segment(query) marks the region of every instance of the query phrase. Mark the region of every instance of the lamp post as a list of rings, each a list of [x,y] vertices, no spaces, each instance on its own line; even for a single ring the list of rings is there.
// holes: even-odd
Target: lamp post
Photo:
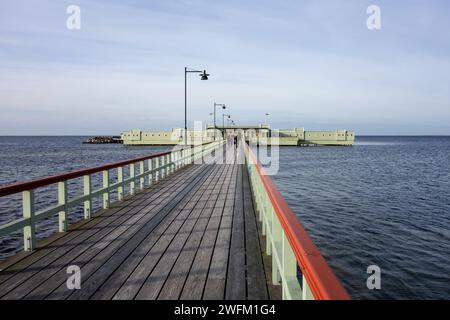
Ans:
[[[228,114],[223,114],[222,124],[223,130],[225,126],[224,125],[225,119],[224,121],[225,117],[228,117],[228,119],[232,116]]]
[[[265,113],[265,124],[268,125],[268,117],[270,114],[269,113]]]
[[[215,137],[216,131],[216,107],[222,107],[223,110],[227,109],[225,104],[219,104],[215,102],[214,103],[214,139],[216,136]]]
[[[201,80],[208,80],[209,73],[208,75],[206,72],[206,70],[201,71],[192,69],[185,67],[185,122],[184,141],[186,146],[187,144],[187,74],[190,73],[199,73],[201,78]]]

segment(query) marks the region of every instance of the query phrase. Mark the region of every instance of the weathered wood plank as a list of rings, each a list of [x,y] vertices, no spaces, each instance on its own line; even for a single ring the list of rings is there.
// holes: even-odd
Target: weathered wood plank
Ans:
[[[43,247],[29,255],[21,255],[7,263],[5,272],[0,272],[0,294],[5,299],[169,299],[258,299],[277,298],[268,292],[268,285],[264,282],[265,275],[262,250],[246,167],[238,164],[204,165],[188,166],[124,202],[116,203],[111,209],[103,210],[102,215],[81,223],[70,232],[46,240]],[[66,267],[72,264],[80,266],[82,271],[82,289],[73,291],[66,288]]]
[[[210,220],[209,220],[204,234],[197,252],[193,263],[181,294],[181,299],[185,299],[198,300],[202,298],[204,288],[209,269],[210,263],[220,224],[223,212],[223,206],[218,206],[216,205],[213,210]]]
[[[154,201],[158,199],[160,195],[166,193],[170,187],[168,180],[162,182],[157,189],[147,189],[134,197],[125,199],[121,206],[114,207],[109,210],[102,210],[90,220],[86,221],[81,221],[68,228],[70,232],[63,233],[59,233],[39,243],[38,249],[30,254],[24,255],[20,255],[22,258],[15,259],[13,258],[3,264],[5,266],[0,273],[0,285],[20,272],[20,276],[10,280],[10,282],[17,285],[26,279],[24,276],[23,271],[30,266],[33,266],[33,270],[38,270],[52,261],[47,255],[69,244],[73,241],[79,240],[80,236],[84,235],[84,231],[97,227],[101,227],[118,219],[121,215],[129,213],[133,206],[142,204],[145,201],[151,200]],[[181,181],[189,179],[189,175],[185,175],[180,174],[175,177],[173,181]],[[6,292],[7,288],[0,286],[0,292]],[[45,257],[48,261],[38,261]],[[62,252],[58,251],[56,256],[60,256]],[[34,275],[31,272],[28,276]]]
[[[227,274],[228,259],[229,255],[231,235],[233,212],[234,212],[233,207],[224,207],[223,214],[216,242],[215,244],[214,251],[210,266],[203,296],[203,299],[208,300],[216,300],[224,299]],[[236,188],[235,184],[230,186],[226,193],[227,195],[232,194],[234,195]],[[237,174],[236,170],[233,170],[233,174]],[[237,168],[233,165],[233,169]],[[221,204],[224,206],[225,202]]]
[[[190,235],[183,249],[165,283],[158,297],[158,299],[166,300],[179,298],[190,269],[209,221],[214,208],[205,208],[202,213],[202,214]],[[230,167],[227,167],[225,174],[230,175]]]
[[[185,223],[171,243],[167,250],[141,288],[136,298],[139,299],[156,299],[167,277],[171,270],[169,266],[173,266],[184,246],[192,230],[197,222],[199,217],[203,210],[208,209],[208,204],[218,196],[205,191],[202,196],[206,201],[198,202],[192,215]],[[211,188],[218,184],[219,180],[216,178],[222,174],[224,167],[220,166],[220,170],[214,173],[214,176],[208,185]]]
[[[226,291],[225,298],[228,300],[242,300],[246,299],[245,250],[245,228],[243,208],[242,170],[243,165],[238,165],[237,185],[236,189],[234,210],[232,228],[232,232],[228,270],[228,276],[226,286]]]
[[[113,299],[134,299],[138,293],[142,285],[168,247],[178,231],[181,227],[186,219],[192,211],[192,209],[185,209],[184,206],[179,218],[176,219],[162,234],[158,239],[155,239],[155,243],[144,255],[139,263],[114,296]],[[186,205],[189,201],[189,198],[187,198]]]
[[[4,298],[13,299],[17,299],[22,297],[41,283],[50,278],[46,283],[45,288],[50,287],[55,285],[53,281],[55,279],[62,281],[67,276],[63,267],[74,263],[71,261],[75,258],[79,258],[76,262],[83,266],[85,256],[95,255],[98,251],[109,252],[115,248],[111,244],[119,240],[126,241],[126,236],[118,238],[123,232],[127,231],[130,227],[137,228],[133,224],[150,212],[157,212],[156,208],[164,206],[164,203],[161,203],[157,206],[149,206],[149,200],[145,200],[141,205],[129,206],[131,211],[125,215],[121,216],[118,220],[104,228],[98,228],[98,225],[94,228],[87,230],[85,234],[92,234],[92,236],[78,244],[73,246],[71,250],[62,255],[49,265],[44,268],[21,285],[16,289],[6,295]],[[41,293],[30,298],[40,298],[46,291],[41,291]],[[59,272],[58,277],[50,277]],[[153,214],[147,216],[147,220],[153,216]],[[84,253],[81,258],[77,256]],[[85,274],[87,270],[83,270]]]
[[[259,238],[256,221],[256,217],[255,213],[250,189],[248,173],[247,170],[243,170],[243,192],[244,206],[245,228],[245,235],[247,278],[247,298],[250,300],[267,300],[268,296],[267,285],[263,279],[266,279],[262,258],[262,253],[259,242]]]
[[[196,188],[196,185],[200,184],[206,176],[207,173],[211,171],[211,167],[206,169],[204,174],[196,177],[180,192],[158,211],[154,219],[146,224],[130,237],[127,242],[118,248],[119,249],[111,254],[107,253],[106,257],[102,253],[89,263],[92,270],[97,269],[93,275],[83,282],[82,290],[78,290],[72,293],[68,298],[71,299],[89,299],[95,292],[107,279],[114,271],[130,254],[135,248],[139,246],[142,242],[166,216],[184,200],[186,195]],[[106,263],[99,263],[96,261],[106,261]]]

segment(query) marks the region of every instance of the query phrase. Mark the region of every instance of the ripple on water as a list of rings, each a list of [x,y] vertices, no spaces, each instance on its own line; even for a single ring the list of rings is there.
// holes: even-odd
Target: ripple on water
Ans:
[[[289,204],[352,296],[357,299],[448,299],[450,295],[450,163],[450,137],[361,137],[358,144],[351,148],[322,147],[318,148],[280,148],[280,171],[273,179]],[[371,291],[366,288],[366,268],[374,263],[382,268],[382,290]]]

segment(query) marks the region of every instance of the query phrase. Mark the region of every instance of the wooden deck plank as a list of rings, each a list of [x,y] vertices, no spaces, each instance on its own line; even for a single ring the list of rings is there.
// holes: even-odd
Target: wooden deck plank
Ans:
[[[202,298],[205,285],[214,248],[224,208],[223,205],[218,206],[216,205],[213,210],[211,217],[208,223],[199,247],[197,251],[191,268],[180,297],[182,299],[198,300]]]
[[[101,253],[88,263],[88,268],[83,267],[84,273],[88,269],[88,277],[84,280],[82,289],[74,292],[67,298],[72,299],[89,299],[111,274],[135,249],[150,233],[181,203],[186,202],[186,195],[196,188],[196,185],[200,184],[211,170],[211,168],[207,168],[202,175],[197,176],[186,186],[172,198],[161,208],[156,212],[156,218],[151,220],[129,237],[125,243],[120,243],[118,249],[113,252]],[[58,291],[65,289],[63,284]],[[90,276],[92,270],[96,272]]]
[[[209,270],[204,292],[203,299],[208,300],[217,300],[224,299],[227,274],[228,259],[230,246],[232,222],[234,207],[225,207],[225,201],[223,201],[223,206],[224,206],[222,218],[220,225],[219,231],[214,248],[214,251]],[[236,193],[236,181],[235,179],[226,193],[228,195]],[[233,174],[237,174],[235,169]],[[237,166],[233,166],[234,170]]]
[[[183,249],[166,280],[166,281],[157,299],[167,300],[174,299],[178,299],[184,286],[186,280],[203,236],[210,219],[213,209],[211,206],[203,210],[202,214],[190,235]],[[230,176],[232,173],[232,167],[227,165],[226,176]],[[229,183],[226,177],[225,180],[229,185]]]
[[[262,252],[260,247],[256,219],[249,182],[249,178],[247,170],[243,170],[243,192],[244,206],[245,228],[246,263],[247,273],[246,271],[247,279],[247,298],[250,300],[268,300],[268,295],[267,286],[263,279],[266,279],[266,275],[264,271],[262,256]]]
[[[79,224],[69,232],[47,239],[40,248],[31,254],[21,255],[9,260],[4,271],[0,271],[0,295],[2,299],[231,299],[259,299],[276,298],[268,289],[268,285],[264,280],[265,274],[258,224],[253,204],[246,166],[239,164],[213,165],[202,164],[186,167],[125,201],[114,204],[109,210],[103,210],[101,215]],[[66,286],[67,275],[66,269],[69,264],[81,267],[82,281],[81,290],[69,290]]]
[[[218,195],[212,192],[211,189],[214,190],[217,185],[221,186],[223,182],[221,178],[224,173],[226,173],[226,166],[220,166],[220,170],[214,174],[215,176],[210,183],[208,192],[202,193],[206,201],[198,201],[195,210],[195,214],[185,223],[176,236],[150,275],[146,280],[140,290],[136,298],[139,299],[156,299],[171,270],[170,266],[174,265],[185,244],[201,214],[206,209],[211,208],[211,202],[213,207]]]
[[[170,244],[180,228],[182,227],[187,217],[189,217],[193,210],[191,209],[186,209],[183,207],[180,218],[175,220],[161,236],[151,248],[144,256],[128,278],[113,297],[116,300],[123,300],[134,299],[138,293],[142,285]],[[188,198],[188,200],[186,204],[190,203]],[[200,193],[204,191],[198,190]]]
[[[133,197],[127,199],[121,203],[117,202],[108,210],[102,210],[90,220],[81,221],[69,227],[69,232],[56,234],[39,243],[38,249],[26,255],[19,255],[24,257],[17,259],[8,259],[14,262],[12,264],[9,260],[3,263],[8,266],[3,269],[0,273],[0,292],[4,292],[8,289],[1,285],[6,281],[11,278],[19,272],[22,272],[22,278],[16,277],[10,281],[15,284],[19,284],[24,277],[23,277],[23,270],[31,266],[38,271],[39,267],[38,263],[43,257],[51,261],[47,255],[74,241],[79,237],[83,235],[83,231],[97,227],[101,227],[100,223],[111,223],[118,219],[120,215],[129,213],[134,206],[149,200],[148,197],[153,201],[158,199],[160,195],[166,193],[171,183],[186,180],[190,178],[190,176],[180,172],[170,180],[163,181],[159,183],[157,188],[153,187],[140,192]],[[62,252],[57,252],[55,256],[60,256]],[[40,261],[41,265],[45,266],[46,262]]]
[[[127,205],[126,208],[131,207],[131,211],[127,214],[122,216],[118,219],[104,228],[99,228],[97,224],[94,228],[86,230],[85,234],[94,234],[86,240],[78,244],[73,246],[73,248],[53,261],[49,266],[45,267],[16,289],[6,295],[5,298],[14,299],[21,298],[27,290],[29,291],[35,288],[36,286],[50,278],[50,282],[46,282],[49,286],[54,279],[51,276],[59,270],[60,277],[66,277],[65,271],[64,267],[73,264],[72,259],[77,257],[84,252],[89,254],[101,251],[105,248],[105,252],[114,249],[110,244],[114,241],[116,241],[118,236],[147,214],[158,211],[154,208],[163,207],[168,198],[157,206],[150,206],[151,198],[142,203],[134,206]],[[150,214],[147,218],[150,218],[154,215]],[[85,253],[82,257],[86,255]]]
[[[162,235],[165,232],[169,225],[169,223],[165,223],[165,225],[162,224],[160,229],[153,232],[156,235],[150,235],[147,239],[143,241],[142,245],[137,248],[111,276],[99,289],[92,298],[95,299],[109,299],[113,298],[116,293],[134,271],[136,267],[140,264],[143,259],[150,251],[153,247],[156,242]],[[183,211],[188,211],[184,207]],[[197,190],[196,194],[201,193]]]
[[[245,228],[243,206],[242,165],[239,165],[237,180],[237,185],[235,195],[235,201],[232,228],[232,235],[231,239],[229,260],[225,299],[230,300],[242,300],[246,299],[246,292],[245,247]]]

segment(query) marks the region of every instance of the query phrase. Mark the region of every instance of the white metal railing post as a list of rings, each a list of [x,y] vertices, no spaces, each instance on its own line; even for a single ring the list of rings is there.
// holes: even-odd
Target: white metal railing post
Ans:
[[[269,226],[272,226],[275,214],[274,210],[271,207],[270,213],[269,211],[265,217],[265,223],[263,220],[263,225],[267,224],[266,230],[269,229]],[[270,234],[266,235],[266,251],[267,255],[272,255],[272,239],[273,235],[271,231]],[[270,225],[269,223],[270,221]]]
[[[117,174],[117,179],[119,184],[118,187],[117,191],[118,193],[118,199],[119,201],[123,201],[124,197],[124,188],[123,184],[124,178],[124,173],[123,166],[120,166],[116,169],[118,169]]]
[[[170,170],[171,172],[170,168],[171,168],[170,158],[170,154],[165,156],[166,160],[166,177],[170,175]]]
[[[156,182],[159,181],[159,157],[155,158],[155,180]]]
[[[279,272],[281,272],[278,265],[277,258],[281,260],[282,254],[282,233],[281,226],[276,216],[275,219],[272,219],[272,228],[271,232],[272,248],[272,281],[273,285],[279,285],[281,281]]]
[[[109,170],[103,170],[103,189],[107,189],[103,191],[103,207],[104,209],[108,209],[110,206],[109,184]]]
[[[148,162],[148,185],[150,186],[152,183],[153,178],[152,167],[153,167],[152,164],[152,159],[149,159]]]
[[[302,277],[302,299],[305,300],[315,300],[315,299],[304,275]]]
[[[173,167],[173,172],[176,172],[178,168],[177,165],[178,164],[177,161],[178,151],[174,151],[172,154],[172,159],[173,165],[172,169]]]
[[[165,172],[165,158],[166,157],[162,156],[160,158],[160,171],[159,169],[160,173],[160,177],[162,180],[165,176],[164,174]]]
[[[92,201],[91,197],[92,187],[91,176],[88,174],[83,177],[83,195],[88,197],[89,198],[84,201],[84,219],[89,219],[91,218],[92,206]]]
[[[299,283],[297,277],[297,261],[286,236],[283,232],[282,239],[282,266],[281,271],[284,281],[282,284],[282,298],[285,300],[302,299],[302,291]]]
[[[130,173],[130,195],[134,195],[135,193],[135,164],[133,163],[131,163],[129,167]]]
[[[67,204],[67,181],[62,181],[58,183],[58,204],[64,206],[63,210],[61,210],[58,214],[59,228],[59,232],[63,232],[67,231],[67,213],[68,209]]]
[[[24,244],[24,250],[29,251],[34,250],[36,246],[35,225],[34,217],[35,213],[34,202],[34,190],[27,191],[23,191],[22,195],[23,197],[23,217],[29,219],[28,224],[23,228]]]
[[[140,185],[140,190],[143,190],[145,188],[145,184],[144,171],[145,173],[144,166],[144,161],[140,161],[139,163],[139,167],[140,179],[139,177]]]

